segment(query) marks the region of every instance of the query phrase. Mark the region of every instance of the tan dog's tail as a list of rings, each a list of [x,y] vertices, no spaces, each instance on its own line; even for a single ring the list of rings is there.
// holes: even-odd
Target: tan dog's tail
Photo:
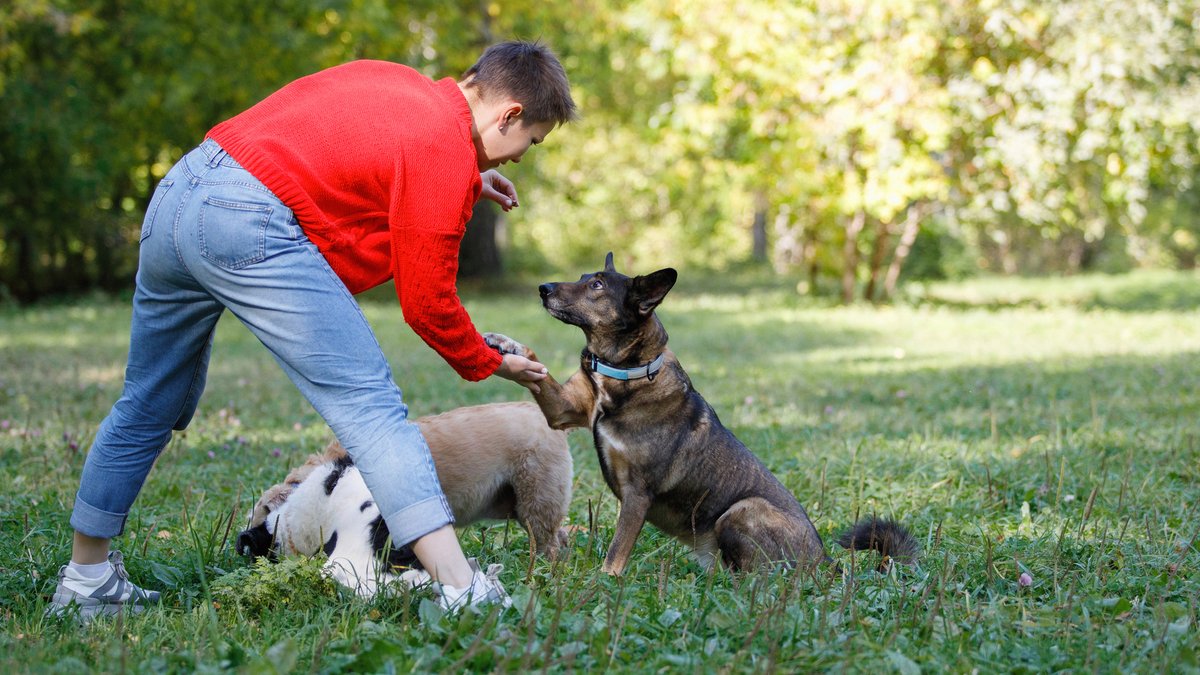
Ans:
[[[871,516],[861,520],[840,536],[837,543],[844,548],[852,550],[875,550],[881,554],[880,570],[885,572],[892,561],[907,565],[915,565],[920,544],[904,526],[893,520]]]

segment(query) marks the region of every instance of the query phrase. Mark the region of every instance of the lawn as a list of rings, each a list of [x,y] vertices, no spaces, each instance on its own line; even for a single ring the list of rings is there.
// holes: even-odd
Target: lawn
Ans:
[[[598,570],[614,525],[617,503],[602,481],[588,433],[571,433],[576,475],[571,521],[582,526],[565,561],[531,559],[523,530],[500,522],[459,531],[467,554],[506,566],[502,579],[518,605],[509,611],[442,617],[427,593],[405,593],[368,602],[347,596],[318,575],[319,560],[253,567],[230,545],[257,494],[330,440],[329,432],[256,341],[230,316],[220,325],[206,393],[193,423],[164,450],[117,544],[135,580],[164,592],[164,609],[81,628],[41,614],[70,546],[69,510],[95,427],[119,394],[130,318],[126,301],[97,298],[0,312],[0,672],[156,671],[353,672],[494,670],[683,671],[1164,671],[1198,669],[1200,454],[1200,276],[1180,272],[1060,280],[991,280],[913,288],[901,307],[834,307],[796,297],[789,284],[750,285],[685,279],[659,309],[677,356],[722,419],[799,497],[847,575],[703,572],[680,545],[647,527],[624,578],[608,578]],[[464,383],[404,325],[399,308],[384,293],[363,303],[415,415],[476,403],[527,398],[508,382]],[[532,286],[521,294],[464,294],[479,328],[507,333],[531,345],[561,380],[576,368],[582,335],[543,314]],[[919,567],[877,574],[870,555],[852,557],[831,543],[857,515],[895,516],[909,526],[923,544]]]

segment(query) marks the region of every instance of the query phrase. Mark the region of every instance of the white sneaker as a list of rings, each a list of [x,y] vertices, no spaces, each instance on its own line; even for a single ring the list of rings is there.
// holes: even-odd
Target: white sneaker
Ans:
[[[129,582],[120,551],[113,551],[107,556],[111,567],[107,575],[94,579],[86,578],[67,565],[60,569],[56,590],[47,610],[47,615],[65,615],[71,606],[77,606],[79,618],[86,623],[97,616],[117,614],[123,610],[133,613],[143,612],[147,607],[162,602],[159,592],[145,590]]]
[[[467,607],[477,607],[482,608],[492,604],[499,604],[503,609],[512,606],[511,599],[498,580],[498,574],[503,570],[503,566],[498,564],[490,565],[486,572],[481,571],[476,560],[473,558],[468,561],[474,573],[469,587],[461,588],[442,583],[437,585],[439,592],[439,605],[448,613],[456,613]]]

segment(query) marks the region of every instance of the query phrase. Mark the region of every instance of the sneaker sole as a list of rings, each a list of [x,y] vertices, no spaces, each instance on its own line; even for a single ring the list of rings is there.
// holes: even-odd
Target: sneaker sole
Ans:
[[[88,598],[82,598],[76,594],[56,592],[47,609],[46,615],[63,615],[75,611],[80,619],[87,621],[100,616],[115,616],[123,611],[133,614],[139,614],[147,610],[150,605],[130,603],[119,603],[105,602]]]

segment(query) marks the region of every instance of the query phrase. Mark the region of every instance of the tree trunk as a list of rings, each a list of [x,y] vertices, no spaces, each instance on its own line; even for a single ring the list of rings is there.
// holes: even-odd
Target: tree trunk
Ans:
[[[1019,268],[1012,243],[1016,235],[1014,227],[1013,232],[1006,229],[1000,229],[1002,237],[998,244],[998,253],[1001,266],[1003,273],[1010,276],[1015,275]]]
[[[767,234],[766,227],[769,205],[769,201],[765,191],[759,190],[755,195],[755,212],[752,227],[752,259],[756,262],[766,262],[768,253],[767,248]]]
[[[98,228],[93,233],[93,238],[90,243],[95,253],[95,278],[100,288],[109,291],[115,291],[127,286],[132,279],[123,280],[118,275],[116,258],[114,254],[121,242],[121,237],[114,233],[120,222],[114,218],[109,228]]]
[[[858,261],[858,237],[865,225],[866,215],[864,210],[859,209],[847,223],[845,227],[845,242],[843,252],[842,299],[844,305],[853,302]]]
[[[819,275],[818,248],[819,244],[817,230],[815,227],[810,227],[810,231],[804,242],[803,257],[808,269],[808,283],[809,293],[814,296],[817,292],[817,286]]]
[[[805,235],[806,228],[792,221],[790,204],[782,204],[778,209],[773,220],[773,234],[775,242],[770,255],[776,273],[785,274],[789,268],[803,264],[801,243]]]
[[[909,207],[907,211],[903,230],[885,278],[883,295],[885,299],[893,297],[904,263],[920,230],[920,224],[923,217],[923,208],[915,205]]]
[[[460,246],[458,278],[463,279],[495,279],[502,275],[502,263],[497,240],[497,228],[499,216],[499,207],[489,200],[481,199],[475,205]],[[477,39],[483,48],[492,44],[494,40],[491,17],[486,0],[479,0],[477,6],[479,19]]]
[[[502,273],[502,263],[497,240],[497,225],[499,217],[498,207],[489,200],[481,200],[475,207],[471,218],[468,222],[459,253],[459,278],[490,279],[498,278]]]
[[[890,223],[878,219],[871,255],[869,259],[869,277],[863,295],[864,300],[871,302],[876,302],[876,290],[879,285],[884,261],[888,248],[890,236]]]
[[[16,249],[16,272],[10,289],[15,297],[20,301],[25,302],[31,301],[37,297],[37,278],[33,263],[35,255],[33,249],[33,239],[25,228],[17,232],[15,239]]]

